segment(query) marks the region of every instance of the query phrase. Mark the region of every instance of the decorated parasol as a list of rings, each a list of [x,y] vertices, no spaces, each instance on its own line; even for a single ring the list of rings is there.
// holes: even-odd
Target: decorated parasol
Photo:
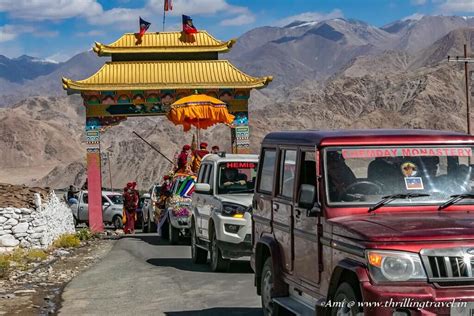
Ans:
[[[198,129],[205,129],[219,123],[230,124],[234,121],[234,116],[228,112],[226,103],[213,97],[203,94],[194,94],[178,100],[171,105],[171,109],[167,115],[168,119],[176,125],[183,125],[184,131],[189,131],[193,125]],[[198,143],[199,141],[199,133],[198,135]]]

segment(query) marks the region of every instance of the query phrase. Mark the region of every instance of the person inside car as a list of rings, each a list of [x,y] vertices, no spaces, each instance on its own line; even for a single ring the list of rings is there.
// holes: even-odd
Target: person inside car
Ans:
[[[234,169],[226,168],[221,179],[221,185],[226,186],[224,187],[230,186],[234,184],[246,185],[246,181],[242,178],[239,179],[239,174],[237,169]]]
[[[348,186],[356,182],[356,178],[354,174],[350,168],[346,164],[344,159],[341,154],[335,151],[331,151],[333,152],[328,152],[327,157],[328,178],[329,184],[329,193],[331,201],[341,201],[342,193],[345,192]]]

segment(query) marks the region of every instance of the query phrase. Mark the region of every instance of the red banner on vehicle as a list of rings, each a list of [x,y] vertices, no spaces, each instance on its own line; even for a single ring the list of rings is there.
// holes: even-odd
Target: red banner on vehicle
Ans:
[[[472,155],[472,149],[468,147],[466,148],[397,148],[375,149],[370,149],[366,148],[362,149],[342,149],[342,156],[346,159],[365,158],[388,157],[406,157],[429,156],[454,156],[467,157]]]
[[[256,167],[256,163],[250,162],[229,162],[226,164],[226,168],[233,169],[253,169]]]

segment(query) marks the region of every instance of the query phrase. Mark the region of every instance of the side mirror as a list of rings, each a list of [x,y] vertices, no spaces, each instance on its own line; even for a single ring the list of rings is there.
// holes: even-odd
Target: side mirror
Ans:
[[[314,185],[306,184],[302,184],[300,188],[299,195],[298,203],[298,207],[303,208],[308,210],[312,209],[315,203],[316,195],[316,189]]]
[[[110,203],[108,202],[104,202],[103,205],[105,207],[109,207],[110,205]]]
[[[143,193],[143,198],[148,199],[150,198],[150,194],[149,193],[145,193],[144,195]]]
[[[320,205],[319,205],[315,203],[313,207],[312,208],[307,210],[307,217],[318,217],[320,215],[321,211]]]
[[[198,193],[209,194],[211,192],[211,188],[209,184],[205,183],[196,183],[195,186],[195,191]]]

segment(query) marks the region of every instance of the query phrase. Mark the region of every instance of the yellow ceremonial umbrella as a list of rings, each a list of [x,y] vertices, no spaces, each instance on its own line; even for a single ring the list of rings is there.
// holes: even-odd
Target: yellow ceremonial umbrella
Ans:
[[[176,125],[183,125],[184,131],[189,131],[193,125],[198,129],[206,129],[209,127],[219,123],[230,124],[233,122],[235,117],[228,112],[226,103],[213,97],[203,94],[194,94],[178,100],[171,105],[171,109],[167,115],[168,119]],[[199,133],[198,135],[198,143],[199,141]]]

